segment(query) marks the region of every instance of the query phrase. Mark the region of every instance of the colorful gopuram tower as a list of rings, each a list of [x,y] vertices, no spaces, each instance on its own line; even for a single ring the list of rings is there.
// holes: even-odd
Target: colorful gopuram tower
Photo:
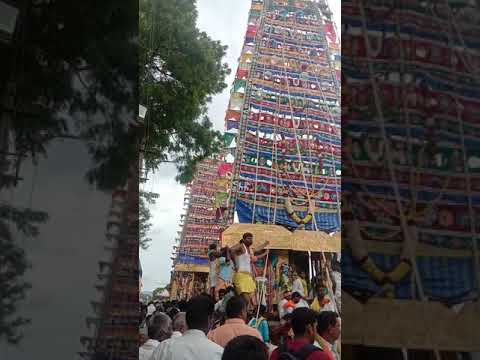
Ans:
[[[228,108],[225,119],[227,134],[235,134],[236,143],[232,153],[234,157],[232,194],[229,199],[229,218],[231,222],[236,211],[240,223],[281,225],[291,230],[298,229],[321,231],[331,233],[339,230],[340,222],[341,133],[340,128],[339,47],[331,12],[326,1],[282,0],[253,0],[249,14],[248,25]]]
[[[209,270],[207,252],[208,246],[213,243],[219,244],[220,236],[223,227],[221,223],[220,203],[225,196],[219,198],[221,182],[221,174],[225,172],[225,167],[220,160],[213,159],[206,159],[197,166],[194,178],[186,188],[184,203],[185,213],[181,215],[179,234],[172,259],[173,263],[170,294],[172,299],[184,299],[208,290],[207,280]]]
[[[86,318],[87,328],[92,330],[90,336],[81,336],[80,341],[83,348],[78,354],[85,360],[131,360],[138,359],[139,329],[140,318],[139,313],[139,274],[140,270],[139,257],[139,182],[141,171],[142,156],[140,155],[137,163],[130,164],[129,171],[130,175],[125,186],[119,187],[112,192],[112,200],[110,210],[107,218],[105,240],[105,258],[98,262],[99,271],[95,287],[98,292],[99,296],[90,302],[93,314]],[[140,120],[131,123],[132,131],[141,132],[143,124]]]
[[[340,230],[340,127],[339,48],[331,12],[326,2],[316,1],[272,1],[252,0],[244,42],[225,118],[224,150],[218,160],[207,160],[198,167],[196,176],[185,192],[186,210],[174,255],[171,294],[172,298],[181,299],[198,292],[202,285],[194,285],[197,278],[203,281],[203,290],[207,290],[208,263],[207,252],[208,244],[220,240],[220,233],[233,223],[235,212],[240,223],[282,225],[290,230],[301,229],[332,233]]]
[[[345,343],[408,349],[430,349],[435,351],[436,359],[440,359],[440,351],[472,351],[478,338],[474,330],[476,325],[465,320],[478,311],[480,272],[478,249],[480,172],[478,113],[480,108],[478,3],[466,1],[449,1],[434,3],[413,0],[404,2],[358,1],[342,1],[342,78],[343,104],[342,125],[344,157],[343,187],[342,286],[345,309],[356,309],[343,317],[350,324],[363,324],[357,329],[346,327],[342,335]]]

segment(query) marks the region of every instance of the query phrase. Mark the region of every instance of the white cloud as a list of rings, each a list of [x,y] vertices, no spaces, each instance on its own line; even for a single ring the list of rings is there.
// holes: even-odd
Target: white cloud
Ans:
[[[153,226],[149,234],[152,239],[150,246],[147,251],[140,251],[140,256],[143,273],[144,290],[153,290],[159,286],[169,284],[171,263],[170,257],[183,207],[183,202],[185,187],[177,183],[174,179],[174,175],[165,178],[164,173],[174,173],[174,166],[171,164],[164,164],[156,174],[150,174],[148,182],[144,185],[144,190],[158,193],[159,197],[155,205],[151,207],[152,219]]]
[[[224,118],[230,96],[230,86],[234,80],[238,61],[243,45],[243,41],[247,26],[248,15],[250,4],[250,0],[238,0],[226,2],[225,0],[198,0],[197,5],[199,13],[197,24],[200,30],[205,31],[213,40],[218,40],[223,44],[228,46],[227,52],[223,61],[228,63],[231,73],[226,80],[228,86],[224,91],[213,98],[209,108],[209,115],[216,129],[222,131],[224,130]]]

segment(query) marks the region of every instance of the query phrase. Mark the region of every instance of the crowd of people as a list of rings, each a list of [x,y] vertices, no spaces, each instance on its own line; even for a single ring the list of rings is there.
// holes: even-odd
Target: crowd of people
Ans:
[[[243,360],[247,359],[260,360],[341,360],[339,341],[340,333],[339,298],[336,293],[331,300],[329,296],[329,291],[325,281],[318,281],[313,292],[309,291],[305,272],[299,271],[290,289],[283,292],[281,302],[271,305],[269,311],[261,296],[259,297],[251,266],[257,259],[266,256],[268,250],[264,250],[268,243],[263,243],[255,252],[251,250],[253,236],[247,232],[237,246],[217,250],[216,246],[211,246],[208,254],[211,264],[220,259],[221,270],[216,272],[212,264],[209,280],[210,291],[193,297],[188,301],[170,301],[142,304],[141,335],[139,360]],[[330,275],[334,283],[334,294],[338,289],[339,279],[335,281],[334,266]]]
[[[229,297],[225,305],[225,312],[215,304],[210,295],[206,293],[192,298],[188,302],[178,301],[142,305],[142,315],[141,342],[139,353],[139,360],[243,360],[247,359],[260,360],[300,359],[307,360],[340,360],[337,344],[340,334],[340,319],[337,313],[327,310],[316,311],[304,306],[296,308],[279,319],[277,310],[268,314],[264,306],[260,306],[259,316],[249,315],[248,305],[243,296],[235,295]],[[156,309],[150,313],[148,307]],[[225,299],[226,293],[221,301]]]

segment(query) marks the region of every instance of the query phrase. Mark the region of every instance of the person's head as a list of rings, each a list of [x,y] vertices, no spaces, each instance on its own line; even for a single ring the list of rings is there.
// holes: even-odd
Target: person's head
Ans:
[[[328,294],[328,290],[327,287],[322,284],[317,284],[316,289],[316,295],[318,299],[322,299]]]
[[[267,310],[264,316],[267,320],[268,321],[272,321],[276,322],[280,320],[278,310],[278,304],[274,304],[276,303],[272,304],[272,307],[270,311]]]
[[[220,289],[218,293],[218,294],[220,300],[224,298],[222,297],[224,297],[226,293],[226,289]]]
[[[233,286],[229,286],[226,288],[225,295],[227,295],[229,293],[235,292],[235,288]]]
[[[257,338],[253,336],[247,335],[242,335],[236,337],[229,341],[223,351],[222,360],[268,360],[269,356],[268,349],[264,342]]]
[[[173,321],[174,317],[181,311],[179,309],[175,307],[172,307],[168,309],[166,313],[167,313]]]
[[[176,314],[173,320],[173,326],[172,324],[173,330],[173,331],[177,331],[183,334],[188,328],[186,322],[186,314],[185,312],[181,312],[177,314]]]
[[[292,313],[286,313],[283,317],[283,319],[287,325],[291,325]]]
[[[283,293],[283,298],[287,300],[290,300],[291,298],[291,292],[289,290],[285,290]]]
[[[167,339],[171,337],[172,331],[172,322],[169,316],[164,313],[158,312],[153,315],[149,320],[148,327],[148,338],[156,340],[160,342]]]
[[[333,260],[332,263],[332,270],[337,272],[341,272],[341,266],[340,262]]]
[[[316,330],[316,317],[317,313],[311,309],[302,307],[294,310],[292,314],[291,325],[295,337],[299,337],[308,339],[312,344],[315,340]]]
[[[241,243],[242,242],[247,246],[251,246],[253,242],[253,234],[249,233],[244,233],[242,237]]]
[[[306,275],[305,271],[301,270],[297,271],[298,276],[302,279],[306,279]]]
[[[156,302],[154,303],[155,309],[155,311],[158,312],[164,312],[164,308],[160,302]]]
[[[266,313],[267,313],[267,309],[266,306],[262,305],[260,305],[259,310],[259,315],[260,315],[264,317],[265,317]]]
[[[213,312],[214,312],[214,304],[210,297],[206,296],[196,296],[190,300],[187,304],[186,318],[186,322],[189,329],[194,329],[201,330],[208,333]]]
[[[246,321],[247,317],[247,305],[244,298],[241,296],[235,296],[228,300],[228,301],[226,305],[226,315],[228,319],[240,318]]]
[[[179,312],[184,312],[186,311],[186,307],[187,303],[185,300],[182,300],[178,302],[178,309],[181,311]]]
[[[210,294],[204,291],[203,291],[198,295],[200,296],[211,297]]]
[[[341,332],[340,319],[337,313],[330,311],[321,311],[317,316],[317,331],[320,336],[331,343],[337,340],[340,336]]]
[[[211,243],[209,246],[209,250],[216,250],[217,248],[217,244],[215,243]]]
[[[148,309],[147,305],[143,304],[141,304],[140,314],[141,320],[142,321],[146,318],[147,314],[147,307]]]
[[[300,301],[302,297],[300,293],[298,292],[294,292],[291,297],[292,301],[296,304],[298,304]]]

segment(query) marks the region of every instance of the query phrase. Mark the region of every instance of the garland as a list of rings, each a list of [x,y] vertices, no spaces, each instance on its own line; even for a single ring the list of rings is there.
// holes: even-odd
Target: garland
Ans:
[[[309,206],[309,211],[308,211],[306,216],[302,218],[294,211],[291,202],[290,197],[287,197],[285,201],[285,208],[290,218],[294,221],[299,225],[303,226],[307,224],[313,220],[313,214],[314,214],[313,210],[311,206]]]
[[[380,285],[386,285],[399,283],[401,281],[412,271],[412,263],[405,255],[405,247],[403,248],[400,260],[391,271],[385,271],[379,268],[369,254],[364,243],[359,223],[356,221],[350,225],[354,227],[350,229],[353,233],[346,237],[348,238],[352,249],[352,253],[359,263],[359,267],[369,275],[371,279]],[[394,297],[393,288],[386,286],[386,295],[390,297]],[[345,212],[350,215],[354,214],[348,210]]]

